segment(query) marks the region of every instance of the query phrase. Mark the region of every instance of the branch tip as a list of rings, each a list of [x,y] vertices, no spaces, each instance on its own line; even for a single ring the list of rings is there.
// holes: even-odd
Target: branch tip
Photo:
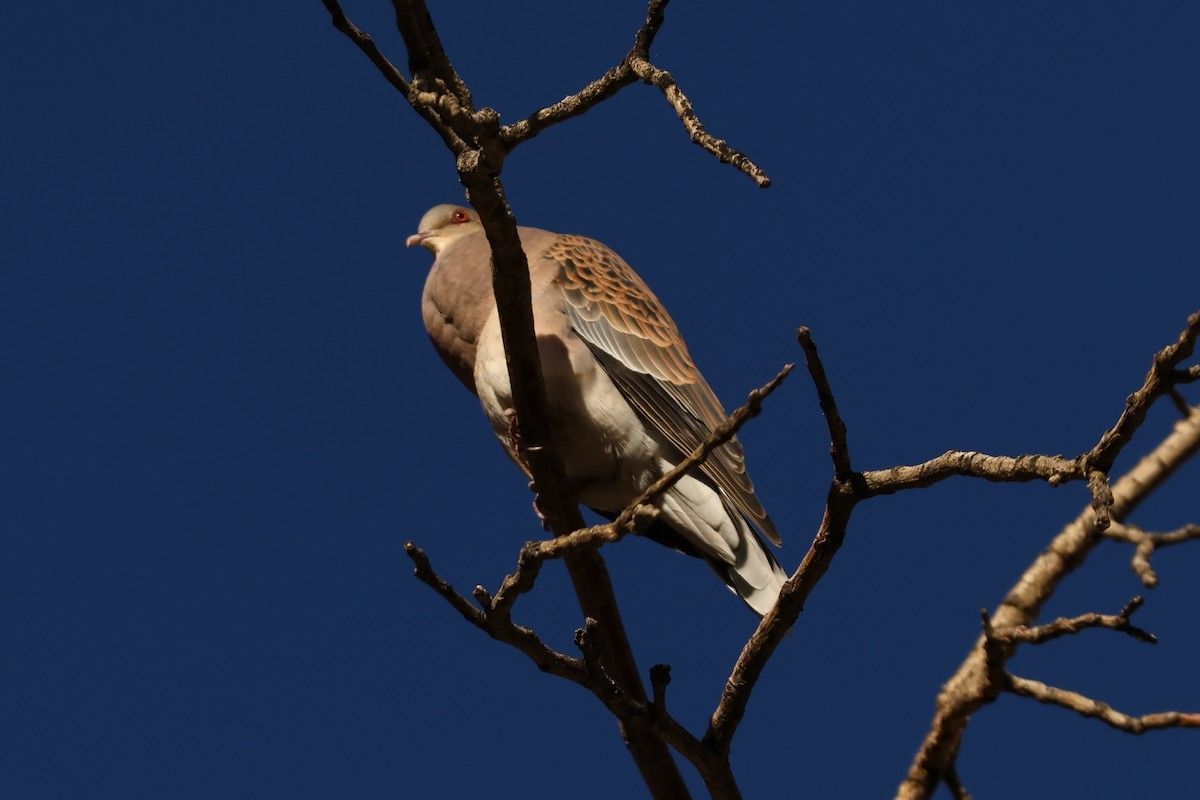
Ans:
[[[853,473],[845,422],[840,415],[834,395],[814,340],[808,327],[803,326],[797,329],[797,339],[805,355],[807,368],[817,392],[820,407],[825,418],[830,438],[830,454],[834,467],[835,480],[841,484],[849,481]]]
[[[656,714],[661,715],[666,713],[666,690],[671,680],[671,666],[664,664],[657,664],[650,669],[650,679],[652,690],[652,708]]]

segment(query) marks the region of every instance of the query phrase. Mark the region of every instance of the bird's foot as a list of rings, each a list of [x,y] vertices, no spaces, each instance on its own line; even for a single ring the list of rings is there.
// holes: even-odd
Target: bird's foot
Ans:
[[[526,444],[521,432],[516,410],[509,408],[503,412],[507,422],[507,430],[506,437],[511,456],[528,476],[531,472]]]
[[[543,530],[548,532],[552,530],[549,515],[550,509],[547,508],[547,503],[538,489],[535,481],[531,480],[528,485],[529,489],[534,493],[533,509],[542,526]],[[572,503],[578,502],[576,491],[576,484],[566,478],[560,486],[560,491],[564,492],[564,497]]]
[[[516,410],[510,408],[503,411],[508,424],[508,428],[507,435],[512,447],[515,452],[522,452],[523,448],[523,443],[518,422]]]
[[[535,514],[539,520],[544,531],[550,531],[550,525],[542,505],[542,496],[537,490],[535,481],[530,481],[528,485],[529,489],[534,492],[533,507]]]

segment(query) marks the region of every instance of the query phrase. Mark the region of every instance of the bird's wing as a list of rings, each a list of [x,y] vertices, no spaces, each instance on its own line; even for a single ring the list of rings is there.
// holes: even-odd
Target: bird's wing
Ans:
[[[585,341],[616,386],[639,414],[684,455],[691,452],[726,416],[720,402],[693,363],[677,327],[655,295],[623,259],[602,243],[576,235],[559,235],[541,255],[557,266],[557,282],[561,288],[571,328]],[[773,543],[780,544],[778,532],[756,496],[746,471],[742,447],[736,438],[716,450],[700,467],[703,473],[726,493],[733,505],[747,516]]]

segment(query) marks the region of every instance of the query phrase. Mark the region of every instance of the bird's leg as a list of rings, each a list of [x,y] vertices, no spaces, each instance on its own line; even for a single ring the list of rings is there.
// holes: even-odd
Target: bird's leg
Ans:
[[[516,410],[511,408],[503,411],[508,423],[507,436],[514,458],[527,475],[531,474],[526,457],[525,445],[520,433]],[[544,509],[542,498],[535,481],[530,480],[528,487],[534,493],[533,508],[535,513],[541,524],[544,531],[550,531],[551,527]],[[569,480],[564,480],[564,490],[572,494],[574,493],[574,487]]]
[[[540,493],[538,493],[535,482],[531,480],[528,485],[529,489],[534,493],[534,497],[532,505],[535,513],[539,520],[544,531],[550,531],[550,524],[541,506],[542,502]]]
[[[504,409],[504,415],[508,422],[508,438],[514,452],[521,454],[523,451],[523,443],[519,427],[516,410],[513,408]]]
[[[516,409],[510,408],[504,410],[504,415],[508,423],[507,438],[512,457],[527,475],[532,474],[526,455],[526,449],[520,430]],[[529,488],[533,489],[532,482]]]
[[[528,475],[531,471],[526,460],[523,440],[520,433],[516,410],[511,408],[503,411],[508,423],[507,438],[515,460]],[[533,509],[545,532],[550,530],[549,522],[542,508],[541,497],[537,490],[536,484],[532,479],[527,486],[534,494]]]

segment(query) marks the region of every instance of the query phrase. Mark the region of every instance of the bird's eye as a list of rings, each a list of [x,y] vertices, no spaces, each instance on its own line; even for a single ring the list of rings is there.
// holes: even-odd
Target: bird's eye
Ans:
[[[467,212],[462,210],[457,210],[452,215],[452,222],[456,224],[460,224],[468,222],[470,218]]]

